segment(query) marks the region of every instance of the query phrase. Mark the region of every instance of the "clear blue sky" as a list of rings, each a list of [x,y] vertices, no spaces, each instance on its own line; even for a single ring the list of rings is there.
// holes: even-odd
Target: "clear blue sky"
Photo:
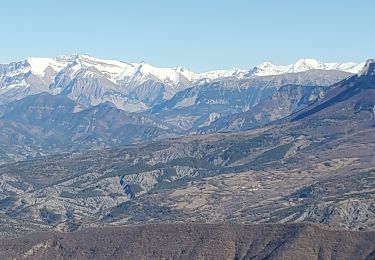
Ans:
[[[374,56],[375,50],[375,0],[369,0],[147,0],[101,0],[66,0],[62,1],[46,0],[3,0],[1,4],[0,64],[23,59],[29,56],[44,56],[53,57],[60,54],[85,53],[95,56],[134,62],[145,61],[156,66],[173,66],[180,65],[198,71],[232,67],[248,68],[263,61],[271,61],[277,64],[285,64],[295,62],[299,57],[316,58],[326,61],[361,61]]]

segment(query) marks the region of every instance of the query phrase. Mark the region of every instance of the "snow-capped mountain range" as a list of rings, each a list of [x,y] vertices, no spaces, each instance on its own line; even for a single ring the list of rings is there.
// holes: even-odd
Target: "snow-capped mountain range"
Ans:
[[[352,62],[342,63],[324,63],[319,61],[315,59],[299,59],[296,63],[288,65],[283,66],[279,66],[275,65],[270,62],[265,62],[255,67],[251,70],[253,75],[260,76],[278,75],[288,73],[295,73],[302,72],[315,69],[324,70],[334,70],[343,71],[355,74],[359,72],[363,67],[365,63],[356,63]]]
[[[73,55],[69,56],[61,56],[54,58],[45,58],[31,57],[23,61],[0,65],[0,104],[5,104],[25,97],[29,95],[44,92],[63,95],[88,107],[111,101],[117,107],[126,111],[142,111],[171,98],[178,92],[192,86],[228,78],[240,79],[302,72],[310,70],[335,70],[358,74],[364,64],[351,63],[325,63],[312,59],[301,59],[294,64],[283,66],[277,66],[269,62],[263,63],[249,70],[243,70],[235,68],[198,73],[181,67],[169,68],[162,68],[154,67],[146,63],[131,63],[115,60],[100,59],[86,55]]]

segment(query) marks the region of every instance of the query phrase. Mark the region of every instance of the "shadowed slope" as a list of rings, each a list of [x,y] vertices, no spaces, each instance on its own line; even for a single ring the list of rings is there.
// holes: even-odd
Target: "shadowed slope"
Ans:
[[[148,225],[121,227],[94,228],[82,230],[74,233],[37,233],[18,239],[0,241],[0,258],[5,259],[13,257],[21,257],[31,259],[372,259],[375,248],[375,232],[361,232],[335,231],[322,228],[318,226],[301,224],[269,225],[218,225],[196,224],[160,224],[158,225]]]

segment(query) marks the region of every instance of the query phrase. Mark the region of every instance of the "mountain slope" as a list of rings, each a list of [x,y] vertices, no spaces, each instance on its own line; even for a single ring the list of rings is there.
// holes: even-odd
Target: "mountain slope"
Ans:
[[[73,55],[69,56],[60,56],[53,59],[32,57],[20,62],[16,62],[6,65],[0,65],[0,105],[21,99],[27,96],[44,92],[64,95],[86,106],[94,106],[101,103],[110,102],[120,109],[131,112],[142,111],[171,98],[178,92],[189,87],[227,78],[247,79],[265,75],[277,75],[287,73],[293,73],[319,69],[327,72],[335,70],[350,73],[357,72],[363,64],[347,63],[343,64],[333,63],[324,63],[314,60],[300,60],[295,65],[281,66],[274,66],[270,69],[266,66],[259,66],[247,71],[234,68],[226,70],[221,70],[198,73],[180,67],[172,68],[157,68],[145,63],[129,63],[120,61],[100,59],[86,55]],[[319,78],[315,77],[315,81]]]
[[[257,127],[285,117],[308,106],[322,98],[329,88],[326,87],[312,86],[290,85],[286,85],[279,88],[272,96],[256,105],[250,110],[245,112],[232,114],[218,119],[207,126],[198,128],[197,131],[200,133],[225,132],[232,131],[242,131]]]
[[[0,257],[4,259],[13,258],[44,259],[149,259],[333,259],[373,259],[375,250],[375,232],[350,232],[329,230],[319,226],[299,225],[218,225],[190,224],[160,224],[158,225],[151,225],[120,227],[92,228],[69,234],[59,233],[39,233],[12,240],[0,240]]]
[[[360,73],[334,85],[325,98],[295,115],[291,115],[291,121],[294,121],[306,118],[321,119],[328,117],[333,114],[336,117],[342,117],[349,119],[360,117],[367,113],[370,117],[374,117],[375,101],[374,102],[375,94],[375,60],[368,60],[362,71]]]
[[[248,126],[244,123],[231,125],[230,129],[255,127],[286,115],[308,104],[307,100],[313,99],[324,90],[320,87],[307,87],[301,86],[294,91],[284,91],[282,95],[275,95],[285,88],[281,87],[286,82],[314,82],[319,79],[318,83],[327,84],[332,81],[336,81],[351,74],[337,71],[316,71],[312,70],[300,73],[263,77],[257,77],[250,80],[239,80],[234,77],[224,79],[201,85],[178,92],[172,99],[154,107],[146,113],[129,113],[115,108],[113,97],[120,98],[119,94],[111,90],[119,88],[111,81],[98,76],[99,72],[93,67],[78,70],[75,80],[70,81],[68,75],[76,71],[69,67],[63,68],[55,78],[57,85],[66,83],[66,87],[51,89],[60,93],[52,95],[44,92],[36,95],[29,95],[22,99],[0,106],[0,123],[2,127],[0,134],[0,145],[4,152],[1,156],[1,163],[61,152],[69,152],[79,150],[116,147],[120,145],[188,134],[187,129],[194,128],[189,132],[194,132],[199,127],[199,132],[225,131],[226,126],[218,126],[225,119],[221,119],[210,127],[211,123],[219,118],[243,111],[253,111],[257,118],[251,117]],[[292,105],[284,111],[278,111],[279,105]],[[270,96],[274,97],[272,106],[267,100]],[[86,75],[91,75],[87,80]],[[93,106],[93,102],[98,104]]]
[[[286,117],[292,121],[300,120],[304,118],[311,118],[312,121],[332,119],[330,120],[340,119],[355,120],[356,117],[363,117],[366,110],[370,116],[374,117],[375,102],[373,101],[375,97],[374,87],[375,83],[374,78],[374,65],[373,60],[368,60],[360,73],[333,85],[328,88],[299,86],[283,86],[268,100],[262,102],[249,111],[226,116],[215,121],[207,127],[202,127],[198,131],[202,133],[208,132],[245,130]]]
[[[37,95],[29,96],[21,100],[11,103],[4,109],[0,118],[1,129],[0,134],[0,145],[4,147],[1,161],[32,157],[40,154],[44,154],[110,147],[131,143],[175,136],[180,133],[177,128],[147,116],[125,112],[114,107],[110,104],[102,104],[87,109],[83,106],[63,96],[42,93]]]
[[[280,87],[291,84],[295,85],[312,86],[317,86],[317,90],[323,86],[329,86],[352,75],[346,72],[335,71],[310,70],[305,72],[285,74],[273,76],[255,77],[248,79],[229,78],[197,86],[178,92],[173,98],[153,107],[150,111],[150,113],[163,119],[167,122],[181,127],[185,129],[204,127],[209,125],[218,118],[241,112],[252,111],[255,106],[264,102],[274,95]],[[293,97],[285,97],[288,99]]]
[[[373,108],[373,103],[374,76],[372,63],[368,63],[364,72],[345,80],[333,87],[325,97],[293,115],[268,126],[243,132],[196,135],[92,152],[58,155],[0,166],[1,212],[7,227],[17,225],[17,232],[28,232],[39,227],[45,229],[74,230],[89,225],[110,225],[168,221],[173,222],[184,221],[214,223],[263,223],[310,222],[354,230],[372,230],[375,225],[375,214],[373,207],[375,200],[375,188],[373,184],[375,164],[375,138],[374,117],[369,107]],[[123,121],[107,115],[121,114],[121,110],[102,111],[97,107],[76,113],[82,117],[90,113],[89,119],[98,114],[97,123],[84,124],[90,128],[93,124],[98,131],[90,132],[100,136],[100,140],[107,140],[107,125]],[[63,132],[75,127],[74,120],[68,126],[60,125]],[[9,112],[13,121],[20,124],[29,117],[18,120]],[[7,222],[11,217],[13,224]]]
[[[137,111],[144,110],[153,105],[173,96],[177,91],[199,82],[205,82],[215,79],[235,75],[241,76],[243,73],[236,69],[215,71],[199,74],[180,67],[172,68],[157,68],[145,63],[129,63],[120,61],[99,59],[86,55],[73,55],[69,56],[60,56],[54,59],[46,58],[29,58],[24,61],[1,66],[0,75],[0,103],[6,103],[20,99],[28,95],[43,92],[65,95],[74,100],[88,106],[106,102],[111,102],[121,109],[128,111]]]
[[[375,176],[375,134],[373,110],[374,90],[374,63],[369,61],[362,72],[335,85],[318,101],[282,120],[264,127],[237,133],[219,133],[162,140],[118,148],[50,156],[0,166],[0,211],[2,218],[4,236],[26,233],[39,229],[54,229],[72,231],[86,226],[189,221],[211,223],[272,223],[305,222],[322,223],[331,227],[355,230],[373,230],[375,226],[375,189],[373,180]],[[143,127],[150,130],[146,136],[151,140],[155,131],[173,135],[174,128],[138,114],[129,114],[108,105],[101,105],[79,111],[76,104],[67,98],[41,94],[19,102],[19,107],[29,109],[19,114],[17,105],[6,107],[1,122],[5,126],[1,133],[10,141],[2,144],[1,150],[18,149],[14,154],[20,157],[37,141],[44,145],[32,151],[42,151],[47,146],[66,142],[70,145],[83,144],[88,148],[104,146],[108,143],[120,144],[130,141],[124,130],[137,128],[137,132],[130,131],[129,136],[137,140],[140,127],[131,128],[127,126],[147,120]],[[61,104],[61,109],[55,110],[50,108],[49,102]],[[51,125],[57,125],[60,130],[51,134]],[[68,111],[69,121],[58,113]],[[21,135],[12,135],[12,129],[16,129]],[[44,115],[55,120],[43,120]],[[10,156],[8,151],[0,156]],[[18,143],[27,143],[26,148]],[[72,142],[73,138],[77,138],[79,142]],[[296,101],[303,100],[297,95]],[[60,99],[52,102],[53,97]]]

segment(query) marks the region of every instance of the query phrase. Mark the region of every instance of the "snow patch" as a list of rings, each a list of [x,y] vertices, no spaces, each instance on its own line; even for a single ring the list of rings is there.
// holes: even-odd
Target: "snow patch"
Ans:
[[[27,59],[27,63],[30,65],[30,69],[33,74],[36,75],[43,77],[46,69],[49,67],[53,69],[55,72],[59,72],[67,66],[69,64],[66,62],[60,62],[50,58],[31,57]]]
[[[221,117],[221,114],[216,112],[214,112],[210,114],[208,119],[209,123],[211,123],[215,121]]]
[[[197,99],[197,96],[192,96],[194,97],[189,97],[182,100],[177,103],[174,107],[177,108],[182,108],[189,107],[194,105]]]

